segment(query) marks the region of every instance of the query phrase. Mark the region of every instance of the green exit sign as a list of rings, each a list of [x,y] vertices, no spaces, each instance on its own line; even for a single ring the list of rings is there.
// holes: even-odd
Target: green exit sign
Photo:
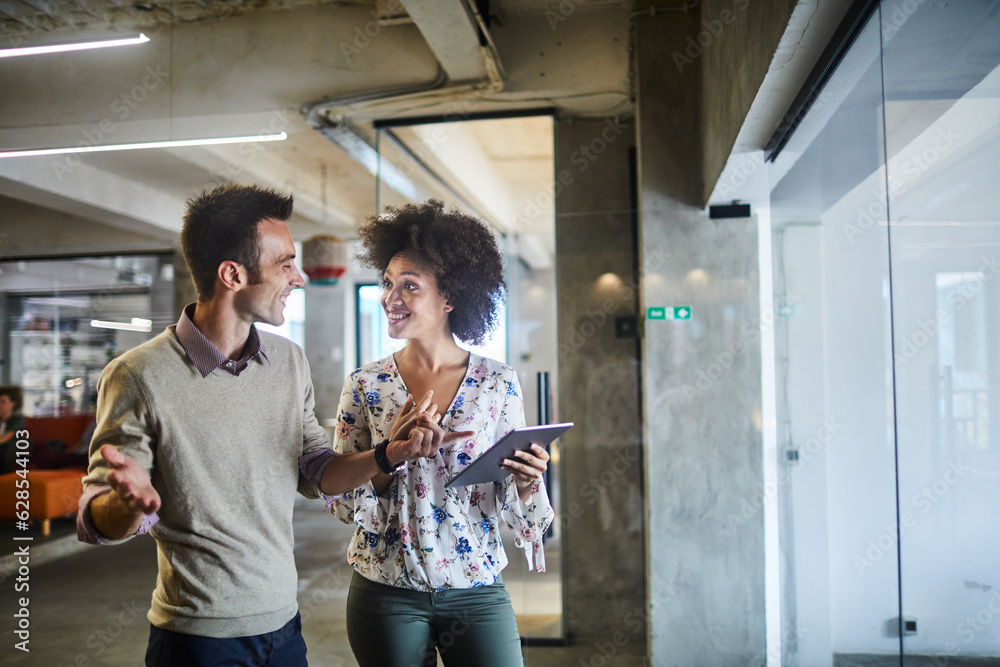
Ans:
[[[692,310],[690,306],[673,306],[669,307],[649,307],[647,310],[647,319],[652,320],[687,320],[691,319],[691,314]]]
[[[691,306],[676,306],[667,309],[668,318],[676,320],[689,320],[691,317]]]

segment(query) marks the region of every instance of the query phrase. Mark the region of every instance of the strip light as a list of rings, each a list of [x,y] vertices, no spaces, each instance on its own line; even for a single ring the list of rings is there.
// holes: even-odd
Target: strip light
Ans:
[[[124,323],[108,321],[95,320],[91,320],[90,326],[96,328],[103,328],[130,331],[147,332],[151,332],[152,321],[148,319],[133,317],[130,323]]]
[[[277,141],[287,140],[287,133],[282,132],[277,134],[182,140],[176,140],[108,145],[96,145],[58,148],[0,151],[0,159],[6,158],[39,156],[63,154],[72,154],[157,148],[243,143]]]
[[[142,33],[138,35],[124,38],[100,40],[26,47],[19,47],[7,49],[0,49],[0,58],[34,55],[94,49],[142,44],[151,40]]]

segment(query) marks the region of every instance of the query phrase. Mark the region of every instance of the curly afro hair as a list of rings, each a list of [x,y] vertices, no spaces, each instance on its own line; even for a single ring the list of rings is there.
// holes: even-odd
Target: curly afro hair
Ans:
[[[383,273],[394,256],[401,252],[408,254],[412,260],[424,265],[434,273],[439,290],[453,308],[449,315],[449,323],[452,333],[467,344],[480,345],[496,327],[504,293],[504,263],[493,234],[484,222],[454,209],[446,211],[442,202],[432,199],[423,204],[410,204],[400,207],[388,207],[383,215],[369,218],[358,232],[363,245],[356,258],[362,263]]]

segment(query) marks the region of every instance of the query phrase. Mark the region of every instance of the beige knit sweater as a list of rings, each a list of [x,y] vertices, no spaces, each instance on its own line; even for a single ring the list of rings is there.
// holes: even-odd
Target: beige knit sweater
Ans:
[[[258,354],[238,377],[217,369],[203,378],[180,345],[172,326],[156,338],[122,355],[106,368],[100,380],[96,427],[86,485],[105,484],[108,467],[98,453],[101,444],[112,443],[147,469],[162,501],[158,523],[150,531],[158,546],[158,578],[148,617],[152,625],[184,633],[213,637],[247,636],[275,631],[296,614],[297,575],[293,555],[292,513],[296,490],[311,498],[320,495],[317,486],[299,477],[298,456],[330,445],[313,412],[314,396],[305,352],[288,340],[261,332],[265,358]]]

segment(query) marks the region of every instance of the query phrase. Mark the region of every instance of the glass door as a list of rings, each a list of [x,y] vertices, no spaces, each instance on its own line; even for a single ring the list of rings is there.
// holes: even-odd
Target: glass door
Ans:
[[[1000,663],[1000,599],[997,558],[1000,548],[1000,451],[1000,347],[1000,206],[1000,2],[973,0],[960,3],[855,3],[863,12],[850,44],[769,168],[775,326],[780,576],[781,665],[983,665]]]
[[[881,21],[885,91],[884,103],[894,335],[895,404],[898,417],[900,568],[905,664],[998,664],[1000,658],[1000,344],[1000,109],[1000,3],[988,0],[968,0],[956,3],[917,3],[903,9],[883,2]]]

